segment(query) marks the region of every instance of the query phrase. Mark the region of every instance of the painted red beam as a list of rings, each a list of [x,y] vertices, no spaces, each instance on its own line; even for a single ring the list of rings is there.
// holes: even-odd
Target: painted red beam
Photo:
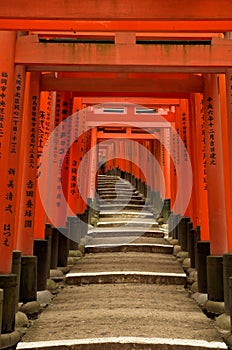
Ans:
[[[133,125],[133,127],[143,128],[160,127],[167,127],[167,122],[175,122],[173,114],[170,113],[167,115],[162,116],[158,115],[131,115],[128,113],[125,115],[121,115],[110,113],[112,114],[99,114],[87,113],[87,117],[86,120],[88,125],[95,126],[100,126],[101,124],[105,127],[116,127],[120,126],[120,127]]]
[[[70,0],[61,1],[55,0],[36,0],[32,1],[24,0],[16,1],[14,0],[0,1],[0,18],[7,19],[32,19],[75,20],[128,20],[192,20],[214,20],[215,18],[221,20],[230,20],[232,11],[232,2],[229,0],[210,0],[195,0],[194,5],[190,5],[189,0],[157,0],[154,5],[154,0],[121,0],[105,1],[103,6],[102,0],[80,0],[76,1]]]
[[[188,79],[151,79],[147,78],[145,79],[137,78],[139,79],[117,78],[109,79],[101,78],[86,79],[84,78],[52,78],[45,75],[41,78],[41,90],[48,91],[72,91],[80,94],[90,92],[114,92],[123,94],[128,92],[133,93],[148,93],[146,92],[155,93],[178,92],[182,93],[199,92],[203,92],[203,84],[201,76],[189,76]]]
[[[120,44],[116,45],[112,44],[60,44],[39,43],[36,36],[31,36],[19,37],[16,45],[15,64],[23,64],[34,69],[40,69],[44,71],[50,68],[56,71],[64,71],[67,69],[74,71],[102,71],[106,70],[110,71],[127,72],[133,71],[146,72],[199,72],[224,73],[227,67],[232,67],[231,53],[232,51],[232,44],[230,40],[212,38],[212,45],[150,45]]]
[[[147,133],[148,134],[130,133],[132,134],[124,133],[110,133],[98,132],[97,134],[97,138],[101,140],[110,139],[127,139],[138,140],[142,140],[157,139],[157,134],[153,134]]]
[[[143,20],[135,20],[131,21],[125,20],[111,20],[98,21],[88,20],[90,21],[82,20],[59,20],[43,19],[39,20],[33,19],[20,19],[0,18],[0,30],[32,31],[41,31],[45,32],[50,31],[58,31],[69,32],[75,34],[82,32],[119,32],[117,31],[131,32],[131,31],[140,33],[145,32],[173,33],[177,32],[184,33],[188,32],[191,33],[223,33],[232,31],[232,20],[220,20],[216,18],[215,19],[187,21],[183,20],[172,20],[168,21],[152,20],[147,21]]]
[[[73,93],[73,97],[98,97],[103,98],[108,97],[114,100],[116,98],[145,98],[147,97],[152,98],[157,98],[164,99],[162,98],[170,99],[168,98],[175,99],[189,99],[191,94],[187,93],[183,93],[171,92],[167,93],[147,92],[136,92],[138,93],[132,92],[112,92],[106,91],[108,92],[91,92]]]
[[[130,97],[126,97],[122,98],[115,97],[113,101],[111,97],[84,97],[82,101],[84,105],[85,104],[89,105],[104,104],[113,102],[115,103],[119,103],[121,102],[122,104],[127,103],[135,104],[143,106],[172,106],[179,105],[179,99],[163,98],[157,98],[137,97],[138,98]]]

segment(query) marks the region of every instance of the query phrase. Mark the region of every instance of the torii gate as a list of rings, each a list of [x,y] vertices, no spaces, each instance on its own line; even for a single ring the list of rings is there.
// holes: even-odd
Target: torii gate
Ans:
[[[1,197],[6,199],[0,203],[1,215],[0,221],[1,225],[0,270],[4,279],[11,270],[11,261],[13,245],[13,233],[15,226],[28,232],[29,238],[27,245],[21,245],[27,257],[32,254],[34,234],[31,218],[35,217],[36,166],[34,161],[37,155],[36,142],[38,138],[38,123],[40,91],[54,91],[65,90],[85,99],[92,97],[121,96],[129,98],[136,96],[179,99],[175,112],[178,130],[187,147],[193,164],[195,195],[200,216],[204,217],[204,208],[201,203],[206,204],[205,172],[207,176],[209,220],[209,232],[212,258],[232,251],[231,217],[232,171],[232,139],[230,135],[232,115],[231,91],[232,67],[231,53],[232,47],[229,33],[232,29],[232,21],[228,16],[232,9],[232,3],[226,0],[209,2],[205,0],[197,1],[198,6],[190,7],[187,0],[177,1],[157,1],[155,7],[151,0],[142,3],[138,0],[118,0],[103,7],[96,1],[96,7],[92,8],[92,0],[81,0],[77,4],[72,1],[59,2],[51,0],[48,7],[44,0],[29,2],[25,0],[16,3],[12,0],[0,3],[0,44],[4,49],[0,63],[1,84],[0,108],[0,161],[2,177],[0,188]],[[75,32],[82,32],[84,38],[90,31],[92,43],[58,42],[48,40],[55,35],[63,38],[77,36]],[[70,96],[62,92],[58,103],[66,108]],[[103,36],[110,38],[111,43],[97,43],[93,41],[95,32],[95,39]],[[16,193],[17,183],[24,183],[22,196]],[[19,221],[11,219],[20,203]],[[53,101],[57,120],[61,118],[55,98]],[[41,31],[54,31],[47,35],[48,41],[42,40]],[[19,160],[24,151],[26,155],[24,167]],[[4,332],[9,333],[13,328],[12,317],[9,326]],[[19,147],[21,131],[26,142]],[[20,126],[18,117],[24,115],[22,130]],[[193,134],[197,141],[197,151],[193,143]],[[19,175],[24,168],[25,175],[22,180]],[[88,146],[85,138],[83,147],[87,150]],[[76,102],[75,109],[84,106]],[[31,35],[27,35],[26,30],[35,32]],[[189,213],[195,213],[194,208],[189,208]],[[221,33],[218,37],[208,33]],[[15,313],[13,306],[10,312],[11,316]],[[187,41],[186,32],[191,39]],[[41,75],[41,71],[50,73]],[[199,224],[207,226],[203,221]],[[28,129],[31,134],[26,136]],[[53,72],[59,72],[57,77]],[[224,129],[223,139],[221,129]],[[218,202],[221,208],[218,212]],[[22,241],[22,235],[17,240]],[[200,33],[206,33],[203,37]]]

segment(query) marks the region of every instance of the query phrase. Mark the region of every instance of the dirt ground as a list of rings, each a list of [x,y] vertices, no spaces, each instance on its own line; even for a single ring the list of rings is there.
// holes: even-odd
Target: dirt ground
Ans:
[[[183,286],[165,285],[118,284],[120,285],[101,285],[67,286],[64,289],[43,312],[40,316],[38,320],[33,321],[33,325],[29,328],[22,341],[32,341],[72,339],[107,337],[132,336],[143,337],[156,337],[190,339],[195,339],[213,341],[222,341],[213,326],[213,321],[207,318],[188,295]]]
[[[162,272],[183,273],[183,270],[180,265],[176,262],[176,258],[174,256],[166,254],[151,253],[123,252],[119,252],[115,253],[108,253],[86,254],[83,258],[79,260],[77,264],[73,267],[72,272],[94,272],[123,271]]]

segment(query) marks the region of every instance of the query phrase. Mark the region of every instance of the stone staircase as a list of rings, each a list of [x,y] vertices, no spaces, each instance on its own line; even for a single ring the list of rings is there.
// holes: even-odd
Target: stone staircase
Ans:
[[[118,177],[102,175],[98,177],[99,211],[99,221],[93,229],[89,230],[87,239],[88,243],[85,247],[85,255],[72,268],[66,276],[66,284],[63,291],[55,298],[53,304],[48,307],[34,326],[29,329],[23,341],[18,345],[18,349],[31,349],[110,350],[179,350],[228,349],[211,322],[201,311],[185,290],[186,276],[181,266],[173,254],[173,247],[166,238],[166,232],[160,229],[150,209],[149,203],[142,196],[130,183]]]
[[[158,228],[158,224],[150,210],[150,205],[134,187],[127,181],[115,176],[100,175],[98,178],[98,200],[100,212],[99,213],[99,220],[94,230],[90,231],[89,233],[96,238],[104,237],[106,239],[110,237],[112,238],[112,243],[117,241],[122,244],[126,242],[128,236],[130,242],[136,237],[144,236],[151,237],[163,237],[164,233]]]

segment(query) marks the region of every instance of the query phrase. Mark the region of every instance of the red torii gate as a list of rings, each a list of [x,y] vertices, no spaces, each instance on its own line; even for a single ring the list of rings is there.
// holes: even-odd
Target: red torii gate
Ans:
[[[189,8],[189,1],[157,1],[155,8],[151,0],[146,0],[146,5],[138,0],[133,1],[133,7],[130,0],[110,2],[104,8],[100,5],[93,9],[91,1],[82,1],[76,4],[69,0],[64,4],[54,0],[50,1],[48,10],[44,0],[29,2],[25,0],[18,3],[11,0],[0,4],[0,29],[9,31],[0,33],[0,44],[7,49],[2,54],[0,63],[1,83],[1,134],[1,166],[2,180],[0,189],[1,197],[9,201],[11,197],[8,190],[16,178],[9,178],[20,172],[19,153],[15,162],[7,161],[10,143],[15,138],[12,122],[17,115],[16,110],[24,114],[22,132],[24,136],[30,122],[31,132],[34,127],[34,118],[38,118],[39,91],[52,89],[74,91],[75,96],[87,98],[91,96],[122,96],[131,97],[135,96],[171,98],[181,99],[181,102],[172,104],[176,106],[175,116],[178,129],[187,145],[193,165],[195,181],[194,186],[201,186],[196,192],[199,208],[199,217],[203,218],[204,213],[201,202],[207,191],[202,187],[206,169],[209,198],[209,232],[212,258],[232,251],[231,219],[232,169],[231,155],[232,151],[231,124],[231,79],[232,73],[231,40],[214,37],[206,43],[201,40],[195,45],[157,43],[148,45],[141,42],[136,44],[141,36],[137,32],[181,33],[188,32],[222,33],[232,31],[232,21],[227,18],[232,9],[232,4],[224,0],[220,2],[216,0],[199,2],[200,6]],[[40,34],[16,36],[16,30],[53,31],[68,31],[75,35],[75,31],[115,33],[115,44],[55,43],[40,43]],[[0,271],[3,275],[3,280],[11,270],[11,256],[13,244],[13,219],[3,214],[0,220],[2,229],[0,253]],[[23,176],[25,194],[31,194],[36,180],[36,172],[30,176],[32,169],[25,167],[26,177]],[[1,213],[6,210],[14,214],[15,204],[0,202]],[[36,156],[29,140],[25,139],[28,160]],[[26,252],[32,254],[33,224],[28,229],[31,240]],[[40,72],[62,72],[62,77],[56,78],[50,74],[40,76]],[[205,138],[203,142],[200,125],[202,116],[205,118],[204,127]],[[84,151],[88,150],[90,143],[89,136],[84,138]],[[12,318],[3,331],[9,333],[13,328]],[[30,141],[36,144],[38,137],[35,129]],[[193,139],[194,135],[198,141],[198,152],[194,151]],[[164,74],[180,74],[165,79]],[[207,220],[198,222],[206,228]],[[189,207],[189,212],[192,216],[195,210]],[[222,139],[221,122],[225,133]],[[204,98],[204,111],[200,101]],[[31,112],[29,120],[25,111]],[[219,201],[222,211],[217,211]],[[12,307],[9,314],[15,314]],[[27,90],[31,83],[31,93]],[[196,123],[191,123],[196,115]],[[19,241],[23,237],[15,235]],[[17,193],[18,203],[21,195]],[[202,142],[206,146],[202,151]],[[219,181],[215,182],[215,173]],[[143,77],[145,84],[140,84]],[[24,148],[20,149],[22,157]],[[201,158],[203,154],[207,162]],[[29,204],[34,206],[34,201]],[[14,118],[10,118],[13,112]],[[185,132],[187,127],[187,139]]]

